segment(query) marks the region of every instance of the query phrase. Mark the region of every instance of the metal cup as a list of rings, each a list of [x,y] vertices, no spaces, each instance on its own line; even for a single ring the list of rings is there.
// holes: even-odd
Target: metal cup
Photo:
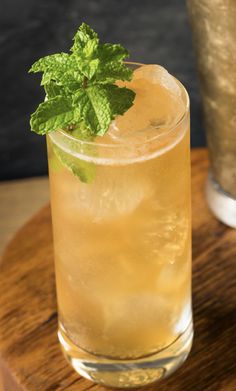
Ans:
[[[187,0],[187,4],[192,28],[194,45],[197,55],[197,61],[202,99],[210,161],[210,168],[207,186],[207,200],[210,208],[213,212],[221,221],[230,226],[236,228],[236,0]]]

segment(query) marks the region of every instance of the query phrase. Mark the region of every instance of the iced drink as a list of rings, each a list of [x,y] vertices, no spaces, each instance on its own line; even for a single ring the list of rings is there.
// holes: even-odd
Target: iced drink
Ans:
[[[66,356],[79,373],[97,382],[112,386],[126,387],[145,385],[169,374],[183,362],[190,350],[192,338],[191,287],[191,241],[189,107],[187,94],[183,86],[162,67],[156,65],[135,66],[132,82],[118,82],[137,92],[134,105],[122,116],[116,118],[106,135],[93,141],[80,141],[61,131],[51,133],[48,137],[48,147],[58,306],[59,312],[59,338]],[[75,166],[86,168],[90,176],[90,183],[84,183],[73,172]],[[67,158],[71,164],[64,165],[59,155]]]

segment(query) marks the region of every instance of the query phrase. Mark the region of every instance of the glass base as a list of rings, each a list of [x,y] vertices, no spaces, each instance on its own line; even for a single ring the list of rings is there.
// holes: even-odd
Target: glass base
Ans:
[[[94,382],[107,386],[125,388],[145,386],[169,375],[177,369],[186,359],[191,349],[193,336],[193,327],[191,323],[183,334],[169,346],[162,350],[152,355],[131,360],[118,360],[94,355],[81,349],[77,346],[68,338],[63,329],[59,326],[58,336],[62,347],[63,352],[66,358],[75,370],[82,376]]]
[[[209,207],[213,213],[220,221],[229,226],[236,229],[236,199],[232,197],[222,189],[218,183],[216,182],[211,173],[210,173],[208,177],[206,188],[206,192],[207,200]]]

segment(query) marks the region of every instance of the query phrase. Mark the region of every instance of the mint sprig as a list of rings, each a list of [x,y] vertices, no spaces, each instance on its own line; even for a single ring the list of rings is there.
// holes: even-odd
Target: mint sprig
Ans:
[[[29,72],[42,72],[43,74],[41,85],[43,85],[46,93],[46,100],[40,104],[36,111],[32,114],[30,123],[32,131],[41,134],[46,134],[61,129],[67,130],[75,127],[79,130],[80,124],[83,131],[80,136],[86,138],[85,128],[90,136],[104,135],[108,129],[111,122],[117,115],[122,115],[132,106],[135,95],[134,91],[124,87],[119,87],[114,83],[118,80],[131,80],[133,71],[123,62],[128,55],[128,51],[118,44],[100,44],[98,36],[87,24],[83,23],[75,35],[71,53],[62,53],[50,55],[43,58],[34,63]]]

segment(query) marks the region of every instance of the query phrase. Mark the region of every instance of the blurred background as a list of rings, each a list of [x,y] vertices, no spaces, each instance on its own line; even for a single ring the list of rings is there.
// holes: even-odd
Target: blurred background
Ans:
[[[0,253],[18,228],[44,205],[49,202],[49,193],[45,137],[39,136],[30,131],[29,123],[30,115],[44,98],[43,90],[40,86],[41,75],[28,73],[30,66],[39,58],[50,54],[69,50],[73,36],[82,22],[86,22],[97,31],[103,42],[121,43],[131,52],[130,61],[162,64],[185,85],[190,95],[191,102],[192,142],[193,147],[205,145],[205,141],[201,118],[200,99],[191,35],[185,0],[47,0],[0,0],[0,141]]]
[[[62,51],[67,51],[70,47],[72,38],[79,25],[84,21],[91,25],[98,33],[103,42],[122,43],[130,52],[132,61],[161,64],[165,67],[183,83],[189,92],[191,101],[192,143],[193,147],[201,146],[205,144],[201,115],[199,91],[194,60],[190,29],[188,21],[185,0],[66,0],[0,0],[0,84],[1,88],[0,121],[1,140],[0,145],[0,180],[22,178],[45,175],[47,171],[45,144],[45,139],[30,132],[29,123],[29,117],[43,98],[43,90],[39,87],[40,76],[27,73],[31,64],[40,57]]]

